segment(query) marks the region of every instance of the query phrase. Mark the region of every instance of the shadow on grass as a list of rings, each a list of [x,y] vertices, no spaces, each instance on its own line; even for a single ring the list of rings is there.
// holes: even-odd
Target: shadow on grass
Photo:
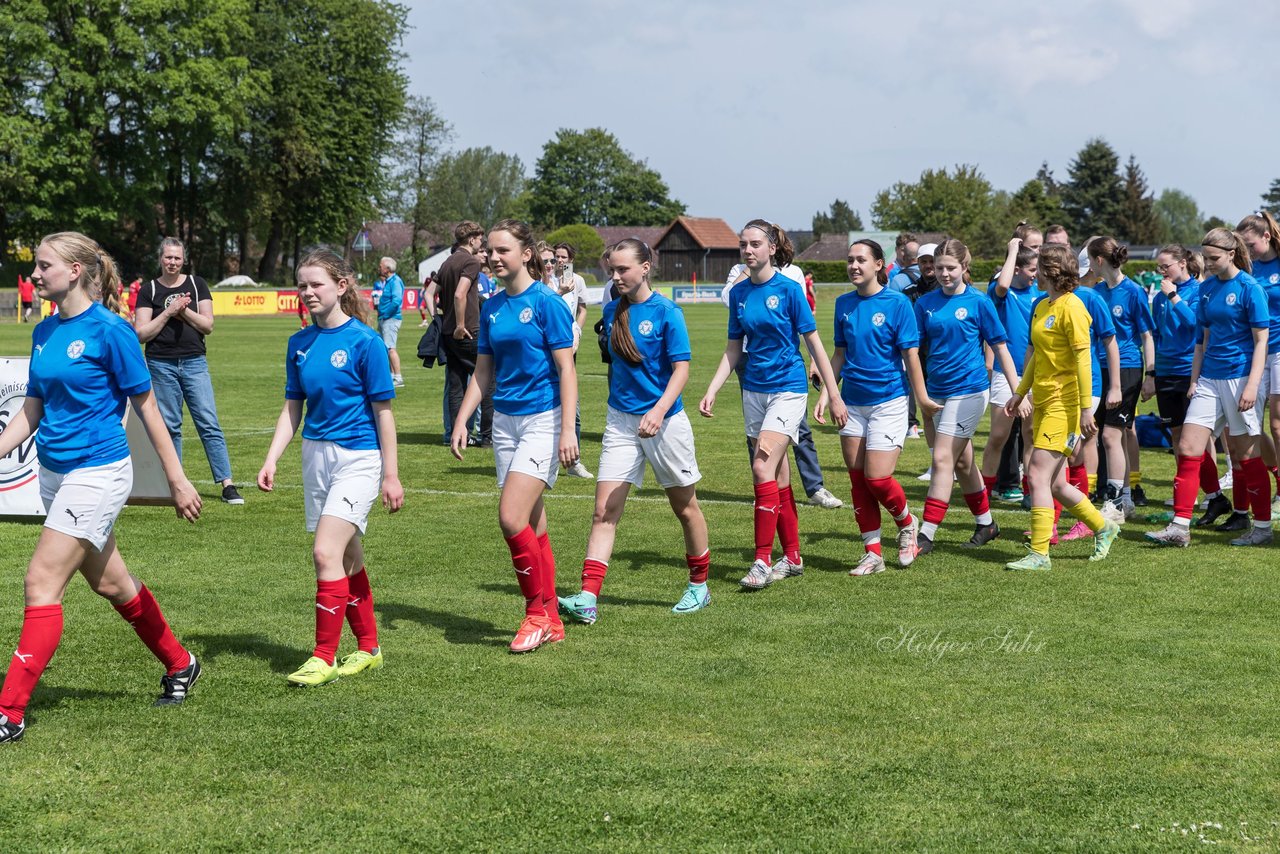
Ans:
[[[510,642],[511,628],[500,628],[490,623],[463,616],[456,613],[435,611],[411,605],[375,600],[375,610],[378,614],[380,629],[395,630],[397,622],[406,621],[441,630],[445,641],[452,644],[462,644],[506,647]]]
[[[697,488],[697,497],[701,499],[735,503],[739,503],[749,507],[753,505],[754,500],[753,496],[740,493],[731,493]]]
[[[644,599],[638,599],[616,596],[608,592],[607,586],[601,595],[601,599],[605,604],[628,606],[670,608],[674,602]],[[520,593],[516,584],[487,583],[479,585],[480,589],[497,593],[509,594],[515,597],[519,597]],[[566,579],[569,583],[557,583],[557,595],[562,596],[578,592],[579,586],[576,576],[571,579]]]
[[[184,640],[201,650],[201,658],[214,659],[223,655],[261,659],[266,660],[272,671],[276,673],[287,674],[293,672],[308,654],[307,649],[276,644],[260,634],[198,634],[184,636]]]
[[[120,691],[108,691],[93,689],[42,685],[38,687],[33,696],[33,710],[25,717],[29,722],[36,723],[40,712],[58,708],[68,701],[80,701],[111,700],[130,696],[134,692]],[[154,684],[158,687],[158,680]]]
[[[449,475],[477,475],[494,477],[495,473],[495,469],[493,465],[471,466],[456,464],[449,467],[443,471]],[[447,486],[442,486],[442,481],[437,481],[436,488],[442,488],[447,489]],[[467,453],[478,452],[482,449],[468,449]]]

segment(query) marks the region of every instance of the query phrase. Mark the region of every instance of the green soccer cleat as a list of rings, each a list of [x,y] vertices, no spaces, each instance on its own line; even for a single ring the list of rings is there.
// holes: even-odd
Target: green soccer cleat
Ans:
[[[380,647],[376,647],[373,653],[359,650],[342,658],[337,668],[337,676],[342,677],[353,676],[366,671],[376,670],[382,667],[384,662],[383,655]]]
[[[1121,528],[1116,522],[1108,520],[1102,529],[1096,534],[1093,554],[1088,558],[1092,562],[1097,562],[1103,560],[1108,556],[1113,543],[1118,538]]]
[[[672,609],[673,613],[681,614],[690,613],[703,609],[710,604],[711,598],[706,583],[696,584],[690,583],[681,599]]]
[[[339,677],[338,669],[334,664],[330,664],[318,657],[312,656],[297,670],[286,678],[289,682],[300,687],[318,687],[336,681]]]
[[[589,625],[594,624],[598,617],[597,596],[585,590],[571,596],[558,598],[560,610],[572,620]]]
[[[1004,569],[1012,571],[1046,571],[1051,569],[1051,559],[1046,555],[1028,549],[1028,553],[1021,559],[1006,564]]]

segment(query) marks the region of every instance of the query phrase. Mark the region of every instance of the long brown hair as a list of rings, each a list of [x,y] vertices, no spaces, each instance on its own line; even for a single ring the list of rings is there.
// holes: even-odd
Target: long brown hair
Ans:
[[[339,296],[339,308],[348,316],[368,325],[367,315],[368,307],[365,300],[358,287],[356,273],[351,263],[330,249],[319,249],[311,252],[302,258],[295,269],[295,273],[305,267],[309,266],[321,268],[336,282],[346,279],[348,289]]]
[[[1156,253],[1157,257],[1162,254],[1171,256],[1176,261],[1180,261],[1185,263],[1189,275],[1194,279],[1198,279],[1202,272],[1202,268],[1196,255],[1180,243],[1171,243],[1160,248]]]
[[[1266,238],[1272,251],[1280,257],[1280,225],[1270,211],[1261,210],[1242,218],[1235,231],[1252,233]]]
[[[535,240],[532,229],[528,223],[517,219],[507,218],[497,222],[489,229],[490,233],[501,231],[508,233],[516,240],[522,252],[526,250],[530,251],[531,256],[525,265],[526,269],[535,281],[541,281],[543,277],[543,270],[538,245],[539,241]]]
[[[768,242],[774,246],[772,261],[775,267],[781,268],[791,263],[795,254],[794,248],[785,231],[774,223],[761,219],[753,219],[743,227],[743,231],[749,228],[754,228],[763,232],[766,236]]]
[[[849,249],[859,245],[865,246],[870,252],[874,260],[881,262],[881,266],[876,272],[876,282],[882,286],[888,284],[888,275],[885,263],[885,256],[884,251],[880,244],[874,240],[865,238],[857,240],[850,244]]]
[[[1252,265],[1247,247],[1240,236],[1231,230],[1219,227],[1211,230],[1207,233],[1202,241],[1202,246],[1212,247],[1225,252],[1233,253],[1233,261],[1236,267],[1245,272],[1252,272]]]
[[[632,300],[629,296],[624,295],[619,298],[610,336],[610,344],[614,352],[631,365],[640,365],[643,359],[631,333],[628,320]],[[642,241],[634,237],[621,240],[610,249],[610,256],[622,250],[630,250],[640,264],[652,263],[652,253],[649,247]]]
[[[960,263],[963,269],[963,275],[962,279],[965,284],[971,284],[970,268],[972,259],[969,249],[963,242],[955,238],[943,237],[938,244],[934,254],[935,260],[944,255],[956,258]]]
[[[93,301],[101,302],[111,313],[119,314],[122,305],[120,296],[121,282],[117,266],[113,258],[95,241],[82,233],[69,231],[53,233],[44,237],[40,243],[49,247],[66,264],[79,263],[83,270],[79,283]]]
[[[1100,258],[1119,271],[1128,259],[1129,252],[1127,247],[1120,244],[1113,236],[1100,236],[1092,239],[1087,245],[1088,258]]]

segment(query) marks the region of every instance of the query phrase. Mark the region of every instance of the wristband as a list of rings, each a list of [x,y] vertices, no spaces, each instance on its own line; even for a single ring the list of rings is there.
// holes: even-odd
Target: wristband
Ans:
[[[1145,372],[1146,376],[1155,378],[1154,377],[1156,376],[1156,372],[1153,370],[1149,370]]]

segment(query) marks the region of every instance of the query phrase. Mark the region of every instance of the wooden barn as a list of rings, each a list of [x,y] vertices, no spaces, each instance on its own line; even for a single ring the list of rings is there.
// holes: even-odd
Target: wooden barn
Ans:
[[[738,234],[721,218],[681,216],[671,224],[653,246],[659,256],[657,281],[690,282],[695,279],[700,283],[724,283],[731,267],[740,261]]]

